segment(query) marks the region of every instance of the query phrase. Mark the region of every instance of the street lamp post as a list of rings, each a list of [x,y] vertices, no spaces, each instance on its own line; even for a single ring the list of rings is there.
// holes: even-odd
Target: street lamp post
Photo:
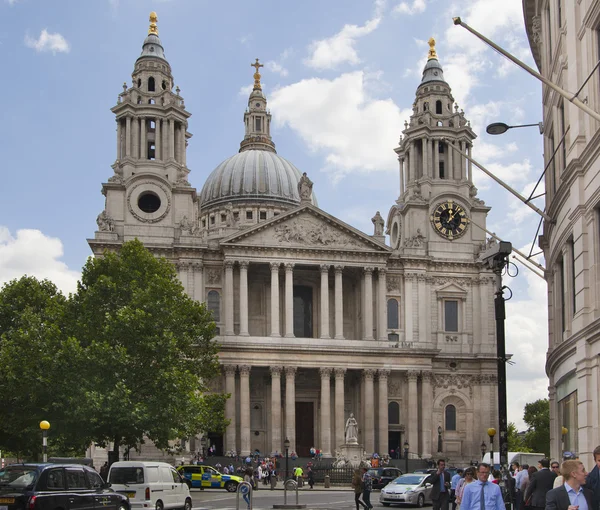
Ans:
[[[47,431],[48,431],[50,427],[50,423],[48,421],[44,420],[42,421],[41,421],[39,425],[42,432],[43,440],[42,444],[43,448],[43,462],[46,463],[47,461]]]
[[[288,462],[289,456],[288,456],[290,444],[289,438],[288,440],[287,436],[284,442],[285,454],[285,478],[284,483],[288,480],[289,472],[289,460]]]
[[[492,471],[494,468],[494,445],[493,441],[496,434],[496,429],[494,428],[488,428],[487,433],[489,437],[490,441],[490,445],[491,461],[490,463]]]
[[[442,452],[443,451],[442,438],[442,427],[440,426],[439,425],[437,430],[438,432],[438,445],[437,450],[438,452]]]
[[[487,449],[486,443],[483,440],[480,446],[481,453],[482,457],[482,463],[485,456]]]
[[[407,440],[405,440],[404,445],[405,466],[405,473],[409,473],[407,472],[409,471],[408,464],[409,444]]]
[[[536,124],[515,125],[511,126],[501,122],[498,122],[490,124],[486,127],[486,132],[491,135],[499,135],[504,133],[510,129],[516,128],[527,127],[531,127],[538,126],[540,134],[543,134],[544,128],[543,121]]]
[[[204,460],[206,455],[205,450],[206,448],[208,443],[207,438],[204,436],[203,436],[200,441],[201,446],[202,450],[202,457]]]
[[[568,428],[562,426],[561,431],[561,439],[562,453],[564,457],[565,449],[565,440],[568,433]]]

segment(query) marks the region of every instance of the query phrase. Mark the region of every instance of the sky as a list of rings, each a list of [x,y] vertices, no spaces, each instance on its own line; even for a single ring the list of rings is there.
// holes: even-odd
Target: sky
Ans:
[[[441,64],[456,101],[478,135],[472,156],[525,196],[531,192],[543,169],[542,138],[536,128],[514,129],[499,137],[485,134],[485,125],[501,121],[511,125],[536,123],[541,120],[541,84],[453,23],[455,15],[534,67],[525,32],[521,0],[264,0],[260,2],[183,0],[0,0],[0,54],[3,64],[4,105],[0,131],[2,166],[0,193],[0,284],[26,274],[52,280],[65,294],[74,290],[82,267],[91,252],[85,239],[94,237],[96,216],[105,208],[100,186],[113,174],[110,165],[116,160],[116,124],[111,110],[124,83],[130,84],[133,67],[147,32],[149,11],[157,11],[160,36],[188,111],[192,113],[187,161],[192,185],[200,191],[207,176],[221,162],[237,152],[243,136],[243,114],[253,81],[251,64],[257,56],[263,62],[262,83],[273,116],[272,135],[279,153],[312,178],[320,208],[371,235],[374,229],[370,219],[379,210],[384,218],[399,195],[398,164],[394,150],[410,113],[427,55],[427,40],[433,35]],[[508,419],[524,430],[523,405],[547,396],[548,381],[544,369],[547,346],[547,302],[545,281],[520,265],[517,277],[503,280],[514,296],[507,303],[507,351],[513,355],[508,371]],[[487,228],[528,254],[540,217],[476,168],[473,177],[481,198],[491,207]],[[543,210],[543,198],[535,203]]]

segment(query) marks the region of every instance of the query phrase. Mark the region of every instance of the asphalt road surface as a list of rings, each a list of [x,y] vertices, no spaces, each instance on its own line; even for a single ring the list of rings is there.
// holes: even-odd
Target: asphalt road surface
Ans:
[[[332,490],[314,489],[316,490],[305,489],[299,490],[299,504],[306,504],[306,510],[355,510],[353,489],[344,490],[336,489]],[[229,493],[223,490],[192,490],[193,510],[236,510],[236,493]],[[284,504],[284,492],[280,490],[272,491],[265,489],[254,492],[253,501],[253,510],[272,510],[274,504]],[[371,502],[375,508],[384,509],[383,505],[379,504],[379,490],[371,493]],[[289,491],[287,504],[295,504],[295,494]],[[240,494],[239,501],[239,510],[246,510],[247,506]]]

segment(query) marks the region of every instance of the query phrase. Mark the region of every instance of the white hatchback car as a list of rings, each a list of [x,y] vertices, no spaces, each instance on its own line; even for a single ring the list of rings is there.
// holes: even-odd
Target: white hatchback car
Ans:
[[[113,490],[129,497],[131,509],[147,509],[162,510],[175,509],[192,510],[192,501],[187,483],[170,464],[162,462],[126,461],[112,463],[109,471],[108,480]]]
[[[432,483],[426,483],[426,479],[430,476],[429,474],[413,473],[402,475],[388,483],[380,492],[380,502],[385,506],[389,506],[392,504],[411,504],[421,508],[426,503],[431,503],[431,497]]]

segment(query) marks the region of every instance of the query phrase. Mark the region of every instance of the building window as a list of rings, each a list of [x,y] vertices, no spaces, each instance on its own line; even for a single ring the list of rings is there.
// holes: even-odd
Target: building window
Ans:
[[[202,219],[202,227],[205,228],[206,226],[206,219]]]
[[[458,332],[458,300],[444,300],[444,330],[448,332]]]
[[[255,131],[261,132],[261,119],[262,118],[259,117],[255,118]]]
[[[388,329],[399,329],[399,313],[398,301],[395,299],[389,299],[387,303]]]
[[[266,220],[267,218],[267,212],[265,211],[260,211],[259,214],[259,219],[262,220]]]
[[[444,163],[445,162],[441,161],[439,163],[439,178],[441,179],[445,179],[445,168]]]
[[[214,215],[210,217],[210,224],[213,225],[215,224],[215,217]]]
[[[151,76],[148,80],[148,91],[150,92],[154,92],[155,90],[155,79],[152,77]]]
[[[400,408],[398,403],[396,402],[389,402],[388,407],[388,424],[399,424],[400,422]]]
[[[436,103],[436,114],[441,114],[443,113],[443,109],[441,100],[437,100]]]
[[[208,292],[207,301],[207,306],[208,310],[212,312],[213,316],[213,320],[218,323],[220,320],[220,296],[217,290],[212,290]]]
[[[456,431],[456,407],[451,404],[446,406],[445,411],[445,431]]]
[[[227,215],[223,213],[221,215],[221,223],[224,224],[226,223],[227,219]]]
[[[253,219],[253,215],[252,211],[246,211],[246,218],[247,220],[251,220]]]

